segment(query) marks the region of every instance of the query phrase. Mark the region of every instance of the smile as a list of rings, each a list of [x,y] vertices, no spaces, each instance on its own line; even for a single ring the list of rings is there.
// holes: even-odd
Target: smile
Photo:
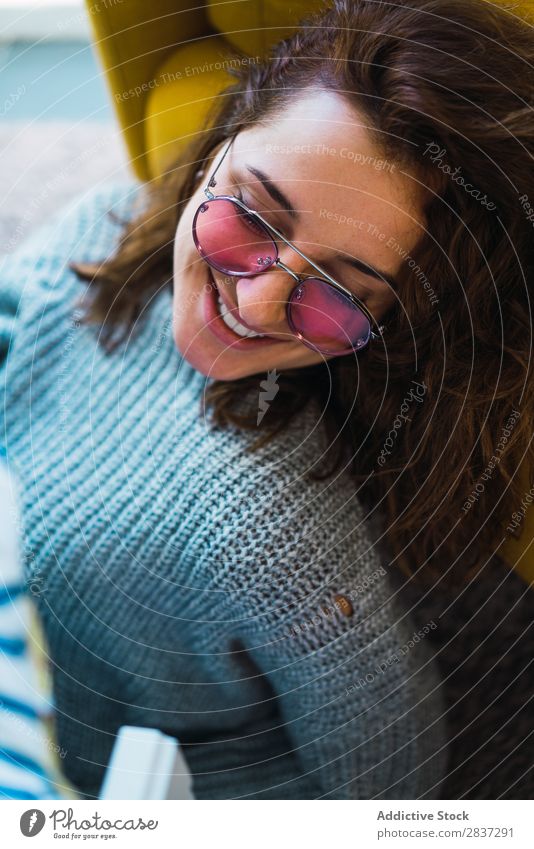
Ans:
[[[221,299],[218,289],[210,269],[208,269],[208,285],[205,289],[203,301],[203,308],[204,320],[208,331],[227,347],[231,347],[234,350],[251,351],[256,348],[283,343],[284,340],[257,333],[241,324],[234,316],[233,311],[228,308]]]
[[[227,326],[240,336],[249,338],[256,337],[263,338],[265,334],[260,334],[247,328],[238,321],[233,314],[224,303],[218,291],[217,292],[217,301],[220,315]]]

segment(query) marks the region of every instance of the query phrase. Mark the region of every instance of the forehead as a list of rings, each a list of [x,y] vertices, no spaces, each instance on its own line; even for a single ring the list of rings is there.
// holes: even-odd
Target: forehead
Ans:
[[[371,260],[381,259],[383,265],[394,270],[400,265],[398,248],[386,244],[392,240],[407,251],[418,241],[424,226],[423,204],[426,194],[424,188],[399,164],[387,159],[371,133],[365,116],[338,94],[322,91],[307,91],[290,103],[286,105],[264,125],[256,125],[240,133],[235,140],[235,160],[240,166],[250,164],[264,172],[284,193],[300,213],[302,224],[296,228],[318,244],[331,244],[349,253],[354,250],[355,231],[361,257]]]

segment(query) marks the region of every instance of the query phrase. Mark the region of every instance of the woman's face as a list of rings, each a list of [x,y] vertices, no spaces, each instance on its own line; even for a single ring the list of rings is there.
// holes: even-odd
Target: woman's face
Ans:
[[[412,178],[382,156],[365,129],[365,120],[338,95],[323,91],[309,91],[266,126],[256,125],[238,134],[218,172],[214,194],[241,194],[246,205],[259,212],[312,260],[363,301],[371,314],[378,322],[397,300],[394,283],[380,278],[393,278],[410,256],[423,232],[424,191]],[[308,366],[327,358],[309,348],[290,332],[285,306],[296,281],[286,272],[275,267],[249,278],[230,277],[210,268],[197,252],[192,236],[192,223],[197,208],[205,198],[203,189],[226,147],[222,145],[217,152],[181,215],[175,236],[174,263],[173,336],[179,351],[198,371],[212,378],[230,380],[266,371]],[[298,274],[318,274],[311,265],[283,242],[278,243],[280,260]],[[226,306],[245,329],[262,334],[262,338],[245,338],[223,323],[213,279]],[[376,276],[358,266],[358,260],[377,270]]]

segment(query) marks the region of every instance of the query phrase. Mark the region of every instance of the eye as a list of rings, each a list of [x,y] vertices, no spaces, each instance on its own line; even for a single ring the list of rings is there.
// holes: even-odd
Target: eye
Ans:
[[[236,187],[234,194],[239,200],[251,209],[255,211],[254,207],[254,203],[244,197],[243,192],[240,187]],[[245,215],[244,210],[243,213]]]
[[[269,213],[256,208],[257,204],[254,200],[250,200],[245,197],[242,190],[239,185],[235,184],[233,194],[237,198],[252,210],[261,214],[266,221],[278,230],[284,237],[289,239],[290,237],[286,235],[282,226],[277,222],[274,223],[269,220]],[[271,236],[276,242],[277,238],[274,233],[270,233]],[[253,219],[254,224],[258,226],[259,222]],[[243,217],[246,217],[246,213],[242,211]],[[252,223],[249,215],[247,220]]]
[[[331,269],[323,266],[332,276],[336,280],[352,293],[360,302],[366,306],[373,295],[366,286],[356,279],[354,280],[343,279],[335,269]],[[263,235],[262,224],[252,216],[246,213],[245,210],[238,209],[238,213],[240,217],[248,226],[251,229],[258,234]],[[252,210],[257,211],[261,211],[255,209],[256,203],[250,200],[245,197],[240,184],[234,182],[232,193],[236,198]],[[289,238],[278,224],[273,224],[276,228],[285,238]],[[270,237],[276,242],[280,243],[275,234],[269,232]],[[260,213],[268,221],[267,215],[263,212]]]
[[[241,221],[247,226],[247,228],[256,234],[265,238],[267,230],[255,217],[238,206],[234,204],[236,211],[236,213]],[[248,206],[247,202],[244,199],[241,190],[236,190],[233,195],[239,200]]]

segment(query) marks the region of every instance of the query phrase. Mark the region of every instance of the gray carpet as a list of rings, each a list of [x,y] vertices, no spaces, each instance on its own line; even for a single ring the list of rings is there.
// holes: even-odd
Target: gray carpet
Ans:
[[[7,122],[0,124],[1,197],[0,202],[0,255],[15,251],[33,229],[68,202],[88,189],[104,181],[134,178],[129,169],[123,144],[115,125],[102,123],[84,122],[77,125],[64,122]]]

